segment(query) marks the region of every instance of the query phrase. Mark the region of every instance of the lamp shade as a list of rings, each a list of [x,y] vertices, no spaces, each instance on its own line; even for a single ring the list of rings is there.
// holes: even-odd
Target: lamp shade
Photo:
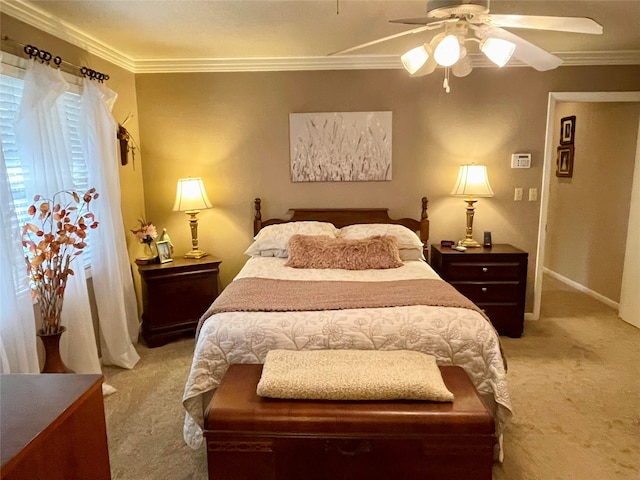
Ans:
[[[468,165],[460,165],[458,177],[454,188],[451,194],[457,196],[493,197],[493,192],[489,183],[486,166],[472,164]]]
[[[178,179],[175,202],[173,207],[173,211],[195,211],[213,207],[207,196],[202,179],[199,177],[189,178]]]

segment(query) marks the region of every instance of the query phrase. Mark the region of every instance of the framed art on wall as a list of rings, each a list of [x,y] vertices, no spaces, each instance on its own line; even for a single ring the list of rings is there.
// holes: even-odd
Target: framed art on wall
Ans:
[[[557,147],[557,162],[556,177],[564,177],[571,178],[573,172],[574,150],[574,145],[566,145]]]
[[[332,182],[355,181],[390,181],[392,172],[392,112],[332,112],[328,113],[290,113],[290,165],[292,182]]]
[[[573,144],[575,137],[575,132],[576,116],[569,116],[561,119],[560,145],[564,145]]]

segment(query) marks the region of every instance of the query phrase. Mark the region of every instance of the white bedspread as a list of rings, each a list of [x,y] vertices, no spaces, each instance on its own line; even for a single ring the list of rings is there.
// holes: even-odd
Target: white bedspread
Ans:
[[[497,434],[501,435],[504,427],[511,415],[511,405],[503,360],[496,331],[477,311],[461,308],[424,306],[299,312],[228,312],[216,314],[205,321],[196,343],[192,364],[182,401],[186,411],[184,430],[185,441],[193,448],[198,448],[203,442],[202,430],[204,410],[230,363],[263,363],[267,352],[273,349],[308,350],[327,349],[340,349],[415,350],[435,356],[439,365],[459,365],[463,367],[495,415]],[[251,257],[235,278],[254,277],[301,280],[383,281],[422,278],[440,278],[424,261],[408,261],[398,269],[353,271],[296,269],[284,266],[286,259],[271,257]]]

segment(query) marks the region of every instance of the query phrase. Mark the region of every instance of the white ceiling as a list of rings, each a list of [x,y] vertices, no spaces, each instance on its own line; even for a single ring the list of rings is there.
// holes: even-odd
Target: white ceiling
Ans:
[[[407,30],[412,26],[388,23],[389,19],[425,16],[427,1],[303,0],[296,1],[266,0],[213,1],[209,0],[0,0],[3,12],[80,46],[134,72],[157,71],[200,71],[350,68],[381,68],[400,67],[399,55],[434,36],[429,32],[405,37],[357,51],[348,56],[328,57],[328,53]],[[545,0],[521,0],[517,1],[491,0],[491,13],[573,16],[589,16],[604,26],[604,34],[596,35],[518,30],[511,31],[564,59],[566,64],[640,64],[640,0]]]

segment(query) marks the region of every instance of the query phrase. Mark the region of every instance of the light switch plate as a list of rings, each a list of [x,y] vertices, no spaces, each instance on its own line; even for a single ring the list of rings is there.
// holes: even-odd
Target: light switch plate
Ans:
[[[512,154],[511,159],[511,168],[531,168],[531,153],[517,153],[516,154]]]
[[[522,201],[523,195],[523,188],[521,187],[516,187],[514,190],[514,201]]]

